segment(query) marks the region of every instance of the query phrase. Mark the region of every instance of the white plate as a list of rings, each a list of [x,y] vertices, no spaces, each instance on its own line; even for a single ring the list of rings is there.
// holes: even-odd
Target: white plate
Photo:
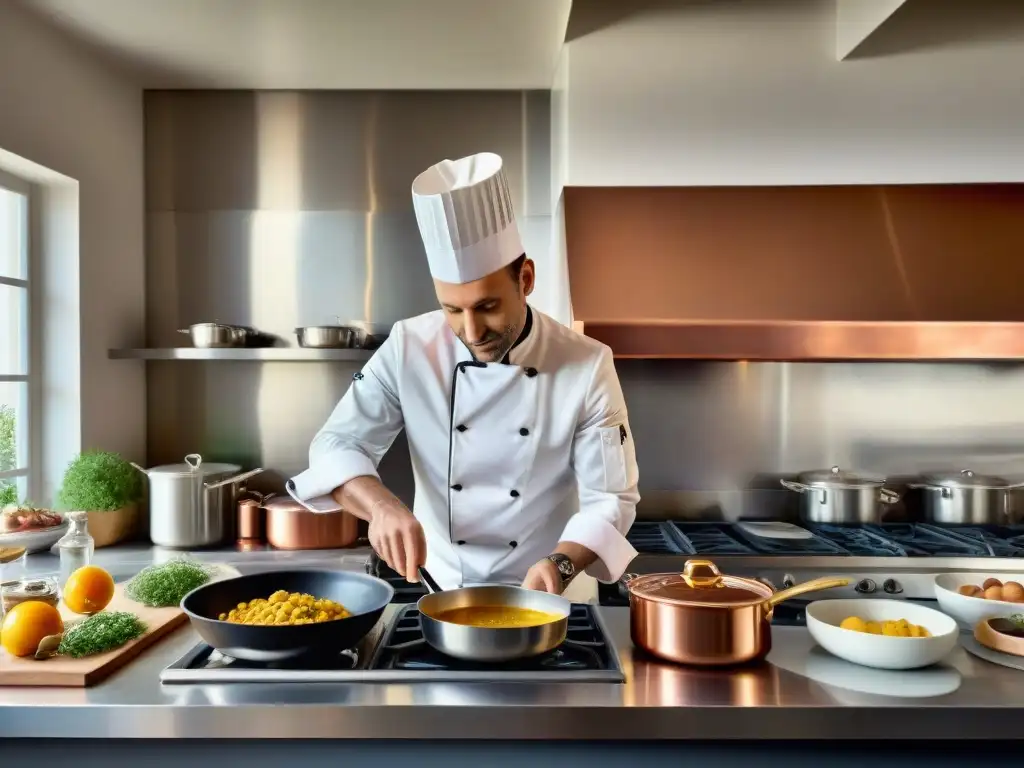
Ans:
[[[988,578],[996,578],[1002,582],[1013,581],[1024,584],[1024,573],[944,573],[935,576],[935,592],[937,600],[942,611],[953,617],[962,627],[971,630],[982,620],[995,617],[1005,618],[1017,613],[1024,613],[1024,604],[1007,602],[960,595],[957,590],[961,586],[968,584],[980,586]]]
[[[806,609],[807,627],[814,640],[824,649],[838,657],[857,664],[878,669],[902,670],[922,668],[936,663],[949,654],[957,644],[959,630],[955,621],[943,613],[908,601],[875,599],[831,599],[812,602]],[[903,619],[928,629],[933,636],[924,638],[908,638],[876,635],[843,629],[838,625],[849,616],[856,616],[868,621],[881,621]]]
[[[773,522],[743,521],[737,523],[737,527],[751,535],[764,538],[777,539],[809,539],[814,536],[810,531],[795,525],[784,522]]]
[[[68,531],[69,523],[65,518],[61,524],[49,528],[20,532],[0,533],[0,546],[25,547],[28,553],[34,553],[48,550]]]

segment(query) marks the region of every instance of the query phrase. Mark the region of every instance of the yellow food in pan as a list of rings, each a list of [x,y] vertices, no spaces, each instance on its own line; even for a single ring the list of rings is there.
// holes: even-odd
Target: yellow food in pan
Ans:
[[[560,620],[562,616],[555,614],[513,606],[474,606],[444,610],[434,615],[435,620],[449,623],[475,627],[494,628],[518,628],[539,626]]]
[[[240,603],[230,611],[219,615],[219,620],[233,623],[249,625],[271,625],[276,626],[320,623],[349,617],[351,613],[343,606],[330,600],[318,598],[310,594],[290,593],[284,590],[278,590],[267,599],[260,598]]]

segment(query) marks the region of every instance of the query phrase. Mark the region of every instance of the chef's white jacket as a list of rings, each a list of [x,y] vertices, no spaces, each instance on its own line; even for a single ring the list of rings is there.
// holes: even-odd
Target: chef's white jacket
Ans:
[[[378,464],[404,426],[407,436],[415,479],[414,514],[425,530],[428,570],[444,589],[477,583],[520,583],[531,566],[550,553],[559,541],[576,542],[599,556],[586,572],[605,583],[617,580],[637,553],[624,537],[636,515],[638,471],[624,400],[609,348],[532,309],[528,328],[503,363],[477,364],[467,348],[450,329],[441,310],[396,323],[389,337],[359,373],[311,445],[308,469],[288,483],[290,494],[315,512],[339,509],[329,493],[356,476],[376,476]]]

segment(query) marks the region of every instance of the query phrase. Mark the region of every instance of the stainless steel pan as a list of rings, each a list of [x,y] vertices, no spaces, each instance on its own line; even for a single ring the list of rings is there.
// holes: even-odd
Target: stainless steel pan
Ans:
[[[419,599],[417,606],[420,615],[421,627],[426,642],[439,652],[460,659],[481,662],[502,662],[538,656],[556,648],[565,641],[571,604],[566,598],[520,587],[500,585],[475,586],[443,591],[425,569],[421,568],[418,574],[430,593]],[[448,610],[476,606],[513,606],[551,613],[560,616],[559,620],[537,626],[509,628],[477,627],[445,622],[434,617]]]

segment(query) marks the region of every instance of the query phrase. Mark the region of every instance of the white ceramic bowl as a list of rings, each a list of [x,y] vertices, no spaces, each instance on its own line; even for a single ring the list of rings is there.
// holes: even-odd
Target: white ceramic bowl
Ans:
[[[941,610],[954,618],[964,628],[972,630],[982,620],[994,617],[1005,618],[1017,613],[1024,613],[1024,603],[1015,603],[961,595],[957,591],[960,586],[971,584],[979,586],[988,578],[996,578],[1002,582],[1013,581],[1024,584],[1024,574],[1000,573],[943,573],[935,577],[935,594]]]
[[[922,668],[937,663],[957,645],[959,630],[955,621],[943,613],[908,601],[876,599],[830,599],[812,602],[806,609],[807,627],[814,640],[823,648],[834,655],[847,661],[873,668],[899,670]],[[841,628],[840,623],[849,616],[857,616],[867,621],[880,621],[904,619],[929,630],[933,636],[924,638],[910,638],[875,635]]]

